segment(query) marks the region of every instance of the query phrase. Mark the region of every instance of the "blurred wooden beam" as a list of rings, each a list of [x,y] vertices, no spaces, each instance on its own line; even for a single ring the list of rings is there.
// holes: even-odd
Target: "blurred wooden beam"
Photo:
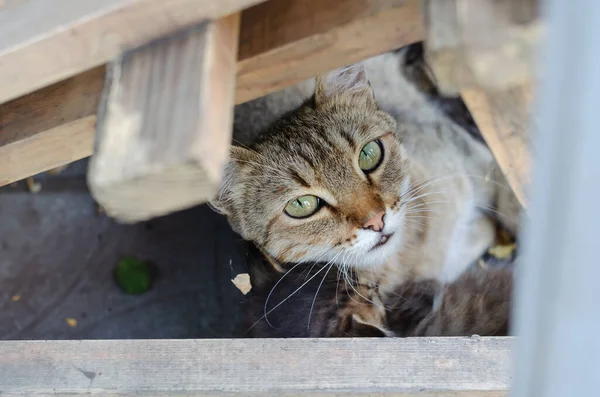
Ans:
[[[262,0],[175,0],[166,2],[162,0],[28,0],[0,9],[0,96],[0,104],[108,62],[126,51],[144,44],[154,39],[208,19],[215,19],[253,5]]]
[[[527,208],[527,193],[530,183],[531,161],[530,128],[532,87],[534,83],[537,49],[543,31],[541,22],[538,17],[538,0],[424,0],[424,10],[426,30],[426,58],[436,79],[439,90],[446,95],[462,95],[465,102],[509,183],[522,205]]]
[[[537,0],[425,0],[423,11],[425,15],[427,33],[426,38],[426,57],[436,77],[440,90],[447,94],[457,94],[460,90],[478,86],[491,91],[500,90],[528,83],[533,75],[539,42],[543,33],[543,26],[538,17]]]
[[[126,222],[140,221],[189,207],[212,198],[220,184],[222,171],[227,160],[231,137],[234,101],[234,91],[239,32],[239,13],[213,22],[206,22],[196,27],[159,40],[126,54],[110,65],[98,119],[95,153],[91,160],[88,176],[89,186],[94,197],[110,216]]]
[[[238,62],[237,85],[235,96],[235,103],[247,101],[293,84],[331,69],[338,67],[421,40],[424,33],[420,17],[419,0],[272,0],[244,11],[242,15]],[[95,116],[104,78],[102,68],[69,79],[7,103],[0,106],[0,186],[92,154]],[[69,113],[62,116],[53,115],[49,106],[69,109]],[[47,159],[36,157],[40,147]],[[313,8],[320,13],[312,14]]]

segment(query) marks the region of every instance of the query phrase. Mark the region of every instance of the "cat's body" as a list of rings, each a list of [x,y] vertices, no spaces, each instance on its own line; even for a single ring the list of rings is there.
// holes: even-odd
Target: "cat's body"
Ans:
[[[399,54],[387,54],[365,62],[367,71],[372,70],[370,82],[376,93],[376,103],[362,67],[354,66],[331,73],[317,81],[314,98],[279,120],[247,148],[234,147],[223,187],[213,205],[227,216],[235,231],[259,247],[275,270],[277,279],[291,277],[297,266],[310,266],[317,261],[324,267],[317,279],[328,287],[328,273],[340,272],[349,279],[343,285],[354,290],[346,296],[358,295],[359,305],[346,301],[345,307],[353,306],[350,329],[364,323],[379,327],[383,308],[402,286],[431,279],[439,285],[450,285],[494,243],[496,236],[495,222],[488,212],[501,202],[512,205],[498,210],[506,216],[500,220],[516,221],[518,208],[505,185],[489,150],[436,106],[408,78],[410,67]],[[288,106],[299,99],[310,83],[304,83],[283,93],[275,94],[236,110],[237,136],[245,120],[252,120],[258,111],[274,116],[282,115],[281,102]],[[365,170],[360,162],[372,160],[367,153],[379,153],[377,166]],[[298,217],[290,216],[289,210],[306,212],[305,206],[315,206],[314,211]],[[349,331],[341,320],[340,327],[321,336]],[[276,285],[272,283],[274,302],[281,301]],[[371,309],[365,313],[363,305],[376,298],[380,303],[370,303]],[[504,222],[509,230],[515,231],[515,222]]]

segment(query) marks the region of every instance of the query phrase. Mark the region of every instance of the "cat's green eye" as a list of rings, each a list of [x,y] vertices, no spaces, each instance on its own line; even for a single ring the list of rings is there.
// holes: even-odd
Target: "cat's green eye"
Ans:
[[[362,149],[359,156],[359,165],[360,169],[366,173],[373,171],[380,165],[383,158],[383,148],[379,140],[374,140],[365,145]]]
[[[305,195],[297,198],[291,201],[286,205],[285,209],[285,213],[291,217],[296,218],[305,218],[310,216],[314,214],[320,207],[321,202],[319,198],[315,196],[311,195]]]

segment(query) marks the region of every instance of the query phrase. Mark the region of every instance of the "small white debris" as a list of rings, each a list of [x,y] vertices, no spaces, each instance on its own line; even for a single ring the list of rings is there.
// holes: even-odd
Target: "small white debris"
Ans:
[[[250,292],[252,288],[250,280],[250,277],[248,273],[240,273],[242,274],[238,274],[235,278],[231,280],[235,287],[239,289],[241,293],[245,295]]]

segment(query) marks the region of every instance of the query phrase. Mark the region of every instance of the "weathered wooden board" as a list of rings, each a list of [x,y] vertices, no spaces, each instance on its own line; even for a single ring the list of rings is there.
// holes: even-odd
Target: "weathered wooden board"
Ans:
[[[163,396],[184,395],[207,396],[239,395],[250,396],[342,395],[359,396],[410,396],[499,397],[505,395],[509,384],[509,364],[513,340],[509,338],[478,338],[278,339],[178,340],[126,340],[0,342],[0,388],[5,396],[45,394],[62,395],[132,395]]]
[[[419,0],[330,0],[273,0],[242,12],[236,95],[236,103],[250,100],[336,67],[403,46],[422,39],[423,31],[419,10]],[[96,114],[95,105],[90,108],[87,102],[92,98],[98,104],[104,77],[102,73],[86,73],[0,106],[0,149],[3,159],[11,156],[11,162],[0,161],[0,186],[68,162],[91,155],[93,146],[93,122]],[[37,158],[38,149],[32,144],[38,141],[36,133],[45,133],[44,147],[47,158]],[[70,109],[70,113],[55,119],[47,104],[62,107],[63,102]],[[16,134],[9,125],[18,125],[30,132],[26,134]],[[35,116],[35,122],[30,121],[33,112],[41,108],[48,109],[48,113]],[[69,147],[69,141],[81,138],[80,144]],[[73,124],[88,126],[82,130],[72,128]],[[82,80],[89,88],[77,87]],[[318,15],[310,12],[313,8],[321,11]],[[12,137],[9,142],[3,136]],[[61,139],[51,139],[55,135]],[[271,12],[279,13],[274,17]]]
[[[0,104],[110,61],[126,50],[132,49],[154,39],[207,19],[215,19],[256,4],[261,0],[174,0],[166,2],[162,0],[28,0],[0,10]]]
[[[92,150],[96,116],[99,100],[99,94],[102,90],[104,77],[104,68],[100,67],[54,85],[45,88],[0,106],[0,186],[16,181],[46,170],[89,156]]]
[[[196,27],[159,40],[127,54],[111,63],[97,123],[96,149],[90,165],[88,180],[92,194],[108,215],[127,222],[141,221],[195,205],[211,199],[220,185],[222,171],[227,161],[231,139],[234,102],[234,90],[239,32],[239,13],[213,22],[206,22]]]
[[[236,103],[244,102],[292,85],[329,70],[355,62],[421,40],[424,36],[419,1],[409,0],[275,0],[260,4],[245,11],[242,20]]]
[[[522,85],[502,91],[492,92],[477,88],[466,89],[461,92],[462,97],[478,126],[488,145],[492,151],[509,184],[524,208],[528,206],[528,193],[531,182],[532,156],[531,132],[533,119],[531,114],[533,93],[531,85]]]

